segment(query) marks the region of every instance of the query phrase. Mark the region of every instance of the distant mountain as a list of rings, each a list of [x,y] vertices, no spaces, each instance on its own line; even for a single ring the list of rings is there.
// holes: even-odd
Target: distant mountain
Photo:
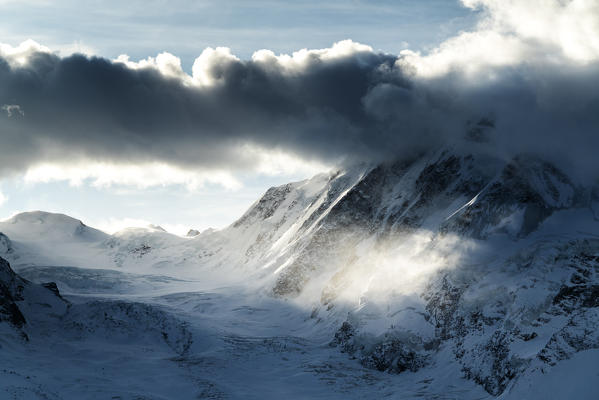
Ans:
[[[5,221],[0,222],[0,254],[17,267],[37,265],[57,265],[96,268],[120,268],[124,267],[142,270],[155,267],[160,263],[161,256],[152,257],[158,248],[168,253],[161,258],[168,257],[172,260],[170,249],[186,243],[185,239],[166,232],[163,228],[152,225],[145,228],[128,228],[110,235],[86,225],[81,221],[62,214],[35,211],[20,213]],[[185,251],[180,249],[174,253],[180,255]]]
[[[83,241],[95,241],[104,239],[109,236],[101,231],[87,226],[78,220],[63,214],[50,213],[41,211],[19,213],[8,220],[0,222],[0,231],[4,233],[14,240],[38,238],[44,240]]]

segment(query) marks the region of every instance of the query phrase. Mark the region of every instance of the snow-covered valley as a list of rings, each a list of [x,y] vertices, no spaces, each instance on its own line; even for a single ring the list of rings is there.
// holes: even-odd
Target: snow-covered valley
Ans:
[[[321,398],[558,399],[565,398],[594,399],[599,388],[599,189],[580,185],[551,164],[528,155],[504,161],[486,154],[444,149],[406,161],[376,165],[363,165],[270,189],[242,217],[222,231],[209,230],[185,239],[156,227],[127,229],[110,236],[67,216],[40,212],[22,213],[0,224],[0,256],[11,264],[1,264],[0,299],[0,398],[51,399]]]

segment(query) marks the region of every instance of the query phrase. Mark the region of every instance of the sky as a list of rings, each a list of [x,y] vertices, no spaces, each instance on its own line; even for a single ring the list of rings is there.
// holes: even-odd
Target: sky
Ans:
[[[599,4],[594,0],[331,1],[143,1],[0,1],[0,219],[26,210],[41,210],[65,213],[106,231],[152,223],[182,235],[190,228],[224,227],[240,216],[267,188],[358,162],[375,163],[416,154],[447,144],[467,146],[466,133],[479,125],[492,126],[486,147],[506,159],[525,152],[545,157],[582,181],[595,181],[599,165],[594,150],[599,146]]]
[[[37,0],[0,0],[0,35],[5,43],[17,44],[29,38],[63,53],[78,51],[112,58],[124,53],[137,60],[168,51],[181,58],[184,69],[189,69],[197,56],[207,47],[227,46],[240,58],[249,58],[258,49],[269,49],[277,53],[289,53],[304,48],[325,48],[340,40],[351,39],[394,54],[408,47],[420,49],[434,46],[447,37],[471,25],[474,20],[473,12],[454,0],[373,0],[303,0],[287,1],[265,0],[196,0],[174,0],[88,1],[66,0],[51,1]]]
[[[113,59],[125,53],[132,60],[143,60],[166,51],[180,58],[183,69],[190,72],[194,61],[206,47],[228,47],[240,58],[249,59],[256,50],[269,49],[277,53],[290,53],[305,48],[326,48],[338,41],[350,38],[366,43],[384,52],[397,53],[407,47],[424,49],[473,24],[474,12],[451,0],[431,1],[425,6],[418,0],[396,1],[169,1],[23,1],[0,0],[0,42],[15,47],[28,40],[33,40],[64,56],[77,52]],[[0,176],[0,220],[19,212],[38,209],[72,215],[96,227],[112,231],[131,225],[157,224],[181,235],[191,228],[223,227],[235,220],[269,187],[307,178],[331,167],[322,162],[311,165],[288,165],[295,163],[283,160],[284,165],[269,171],[246,174],[235,172],[226,184],[217,182],[198,183],[201,177],[182,177],[178,184],[170,184],[172,176],[150,185],[133,181],[121,184],[113,182],[97,183],[94,178],[74,180],[66,173],[59,179],[50,179],[32,171],[22,170]]]

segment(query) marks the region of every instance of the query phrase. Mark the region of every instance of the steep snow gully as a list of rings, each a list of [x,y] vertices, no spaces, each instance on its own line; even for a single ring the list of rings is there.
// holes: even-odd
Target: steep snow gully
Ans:
[[[198,398],[238,399],[294,398],[561,399],[597,399],[599,384],[599,187],[582,185],[550,163],[527,154],[505,160],[484,154],[445,149],[400,162],[358,166],[270,189],[228,228],[175,236],[155,227],[127,229],[110,236],[68,216],[41,212],[22,213],[0,224],[0,399],[175,399]]]

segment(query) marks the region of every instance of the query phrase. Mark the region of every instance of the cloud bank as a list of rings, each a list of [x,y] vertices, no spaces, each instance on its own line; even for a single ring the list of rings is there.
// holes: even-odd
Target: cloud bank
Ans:
[[[322,50],[301,50],[290,55],[277,55],[267,50],[256,51],[250,60],[240,60],[226,48],[207,48],[195,61],[191,74],[185,73],[178,58],[168,53],[134,63],[126,55],[114,60],[76,55],[61,57],[30,40],[17,47],[0,45],[0,132],[0,174],[26,170],[38,165],[52,163],[165,164],[179,169],[245,171],[264,169],[264,160],[272,153],[290,154],[302,160],[331,164],[343,162],[376,161],[411,155],[445,143],[457,143],[477,129],[489,130],[485,145],[501,154],[535,152],[583,172],[598,170],[596,151],[599,146],[599,4],[593,0],[463,0],[464,5],[482,12],[477,30],[458,34],[427,54],[406,51],[398,55],[382,54],[365,45],[346,40]]]

